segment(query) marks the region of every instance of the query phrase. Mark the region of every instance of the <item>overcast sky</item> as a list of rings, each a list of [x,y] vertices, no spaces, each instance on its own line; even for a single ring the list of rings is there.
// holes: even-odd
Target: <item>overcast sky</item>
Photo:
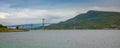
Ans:
[[[41,19],[43,18],[47,19],[45,21],[48,23],[56,23],[67,20],[68,19],[72,18],[79,14],[87,12],[89,10],[94,10],[109,11],[115,11],[120,12],[120,0],[0,0],[0,24],[9,25],[18,24],[22,24],[41,23]]]

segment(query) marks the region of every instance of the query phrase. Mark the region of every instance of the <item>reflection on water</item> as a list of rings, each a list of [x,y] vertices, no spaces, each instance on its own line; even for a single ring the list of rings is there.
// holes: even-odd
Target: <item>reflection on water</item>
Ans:
[[[4,33],[0,33],[0,48],[120,48],[120,30],[33,30],[29,32],[18,32]]]

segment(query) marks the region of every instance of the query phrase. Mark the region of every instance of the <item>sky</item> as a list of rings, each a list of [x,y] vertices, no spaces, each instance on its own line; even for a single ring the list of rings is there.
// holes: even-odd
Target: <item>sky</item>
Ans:
[[[0,0],[0,24],[9,25],[27,24],[37,24],[42,22],[42,18],[44,18],[46,23],[57,23],[68,20],[69,19],[74,17],[79,14],[84,13],[90,10],[94,10],[107,11],[111,11],[120,12],[120,0]]]

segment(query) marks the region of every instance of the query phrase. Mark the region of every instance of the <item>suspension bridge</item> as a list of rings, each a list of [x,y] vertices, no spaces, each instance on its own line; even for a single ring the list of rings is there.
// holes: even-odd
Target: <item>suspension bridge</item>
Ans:
[[[51,24],[56,24],[54,23],[45,23],[45,19],[42,19],[42,23],[37,23],[31,24],[27,24],[15,25],[9,25],[6,27],[11,28],[17,28],[15,27],[19,26],[19,28],[23,28],[23,29],[27,28],[30,29],[35,28],[39,28],[50,25]]]

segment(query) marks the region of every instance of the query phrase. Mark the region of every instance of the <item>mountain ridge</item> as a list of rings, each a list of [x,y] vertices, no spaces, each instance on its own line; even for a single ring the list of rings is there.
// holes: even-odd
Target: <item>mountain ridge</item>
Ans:
[[[120,28],[116,26],[119,26],[120,24],[119,20],[120,22],[120,12],[116,12],[110,11],[112,12],[108,11],[101,11],[91,10],[87,12],[88,13],[79,14],[73,18],[67,20],[63,22],[61,22],[57,24],[53,24],[45,27],[45,29],[101,29],[108,28],[110,29],[113,28],[111,29],[116,28]]]

